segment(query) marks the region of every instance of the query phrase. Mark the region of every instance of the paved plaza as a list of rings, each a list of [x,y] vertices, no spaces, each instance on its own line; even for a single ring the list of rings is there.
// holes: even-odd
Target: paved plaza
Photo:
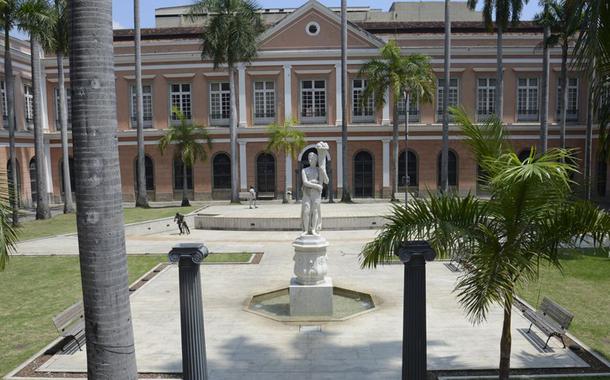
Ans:
[[[259,265],[224,265],[202,266],[202,279],[208,360],[210,379],[396,379],[400,377],[401,359],[403,268],[399,265],[389,265],[373,270],[360,270],[357,256],[363,244],[375,236],[376,230],[350,231],[323,231],[330,243],[328,254],[329,275],[336,286],[373,293],[378,305],[377,310],[343,322],[294,325],[283,324],[245,311],[244,307],[251,295],[288,286],[293,267],[291,242],[296,236],[295,232],[213,231],[193,230],[189,237],[178,237],[174,231],[152,235],[128,236],[128,250],[167,252],[172,245],[180,241],[203,241],[213,250],[247,248],[265,253]],[[497,369],[502,313],[497,307],[490,313],[488,322],[475,327],[467,320],[452,291],[457,276],[441,262],[428,264],[428,369]],[[139,372],[180,373],[181,368],[180,328],[177,266],[170,266],[132,295],[132,306]],[[553,339],[550,348],[544,351],[535,344],[544,338],[535,334],[529,340],[524,333],[529,325],[516,309],[513,324],[512,368],[574,367],[587,366],[577,356]],[[85,372],[85,351],[70,355],[55,355],[40,370],[55,372]],[[68,238],[63,249],[70,248],[73,243]]]

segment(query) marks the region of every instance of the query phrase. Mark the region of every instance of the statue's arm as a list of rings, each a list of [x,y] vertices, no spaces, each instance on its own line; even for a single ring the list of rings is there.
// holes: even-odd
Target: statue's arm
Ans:
[[[318,184],[312,182],[308,179],[304,169],[301,171],[303,186],[311,188],[316,188],[314,189],[322,190],[322,185]]]

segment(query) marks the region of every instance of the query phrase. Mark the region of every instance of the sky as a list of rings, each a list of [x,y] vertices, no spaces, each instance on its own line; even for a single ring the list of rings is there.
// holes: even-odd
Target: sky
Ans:
[[[155,22],[154,17],[154,12],[156,8],[191,4],[193,0],[140,0],[141,16],[141,25],[143,28],[154,27]],[[113,0],[113,17],[115,28],[133,28],[133,1],[127,0]],[[258,0],[258,4],[263,8],[296,8],[302,5],[307,0]],[[393,1],[391,0],[348,0],[348,6],[369,6],[372,8],[378,8],[387,11]],[[539,11],[538,0],[530,0],[526,6],[522,15],[522,20],[530,20]],[[322,4],[332,7],[340,7],[340,1],[336,0],[334,1],[320,0]]]

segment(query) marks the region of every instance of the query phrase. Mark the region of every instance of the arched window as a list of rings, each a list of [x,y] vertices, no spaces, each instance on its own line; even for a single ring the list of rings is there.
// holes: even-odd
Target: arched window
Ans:
[[[597,181],[597,190],[598,196],[602,197],[606,196],[607,170],[608,170],[606,161],[598,161],[597,168],[597,173],[596,177]]]
[[[373,169],[373,159],[371,154],[365,151],[361,151],[355,155],[353,164],[354,166],[353,174],[354,178],[354,197],[373,197],[374,182]]]
[[[276,186],[275,163],[275,158],[270,154],[266,153],[262,153],[258,155],[256,162],[256,190],[259,195],[268,194],[275,194]]]
[[[17,159],[15,159],[17,171],[16,169],[16,186],[11,182],[12,174],[12,168],[10,158],[7,163],[7,176],[9,187],[9,192],[15,192],[16,196],[17,204],[20,205],[21,183],[21,174],[19,162]]]
[[[231,189],[231,162],[229,156],[225,153],[219,153],[214,157],[212,165],[213,179],[213,189]]]
[[[458,172],[457,157],[456,153],[452,150],[448,150],[448,185],[451,187],[457,187],[457,174]],[[441,170],[442,156],[442,152],[438,154],[437,165],[437,184],[440,188],[441,184]]]
[[[30,183],[32,202],[36,202],[37,198],[37,179],[36,162],[36,158],[34,157],[30,160],[29,167]]]
[[[69,169],[70,183],[71,191],[74,192],[76,191],[75,183],[74,170],[74,161],[72,157],[69,157]],[[63,164],[61,159],[59,163],[60,167],[60,184],[61,192],[64,193],[64,184],[63,180],[64,176]]]
[[[173,162],[174,186],[174,190],[183,190],[184,176],[184,171],[183,164],[182,160],[174,159]],[[186,170],[186,174],[187,190],[193,190],[193,168],[187,166]]]
[[[147,191],[154,191],[155,187],[154,172],[154,163],[152,159],[147,155],[145,155],[145,161],[144,159],[145,169],[145,185]],[[134,183],[134,188],[138,189],[137,188],[138,174],[139,176],[138,167],[138,162],[137,157],[134,161],[134,176],[135,174]]]
[[[408,153],[408,165],[409,187],[418,187],[418,164],[417,157],[413,151],[409,150]],[[405,151],[402,151],[399,156],[398,169],[398,186],[404,187],[406,183],[405,166],[405,157],[406,159]]]

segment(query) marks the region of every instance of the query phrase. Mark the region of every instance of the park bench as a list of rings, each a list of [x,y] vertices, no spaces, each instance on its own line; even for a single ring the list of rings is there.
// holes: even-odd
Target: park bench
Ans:
[[[84,319],[84,311],[82,302],[78,302],[54,317],[53,322],[59,334],[63,337],[73,339],[77,344],[80,351],[81,349],[81,345],[78,339],[78,335],[83,331],[85,326]]]
[[[536,325],[547,337],[543,350],[548,346],[549,339],[554,336],[560,339],[565,349],[566,346],[563,337],[573,319],[573,314],[555,302],[545,296],[537,310],[526,309],[522,310],[525,318],[531,322],[527,334],[531,331],[532,325]]]

